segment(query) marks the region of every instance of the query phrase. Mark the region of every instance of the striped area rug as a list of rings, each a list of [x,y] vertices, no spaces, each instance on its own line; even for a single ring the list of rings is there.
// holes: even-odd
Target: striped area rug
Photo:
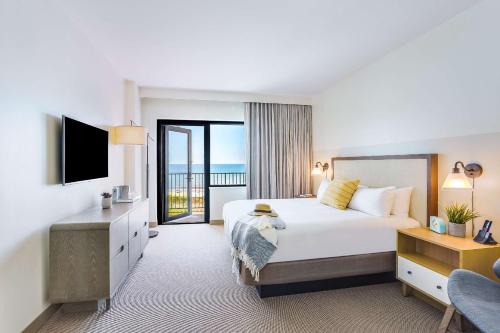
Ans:
[[[40,332],[190,332],[388,332],[435,332],[442,317],[441,312],[413,297],[402,297],[398,283],[386,284],[263,299],[258,297],[254,288],[238,285],[231,273],[231,261],[228,248],[223,237],[223,226],[201,225],[160,226],[160,234],[157,238],[151,239],[144,256],[133,269],[113,300],[111,310],[92,313],[65,314],[58,312],[47,322]]]

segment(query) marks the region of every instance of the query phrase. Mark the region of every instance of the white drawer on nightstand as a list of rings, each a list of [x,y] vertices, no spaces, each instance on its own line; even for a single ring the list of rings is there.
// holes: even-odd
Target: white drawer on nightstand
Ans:
[[[414,262],[402,257],[398,256],[398,278],[403,281],[419,289],[446,304],[450,304],[450,301],[448,297],[447,290],[448,277],[433,271]]]

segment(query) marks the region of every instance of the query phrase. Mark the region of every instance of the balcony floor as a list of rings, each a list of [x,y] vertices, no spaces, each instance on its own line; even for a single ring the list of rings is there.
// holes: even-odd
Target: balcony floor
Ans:
[[[189,216],[184,217],[177,219],[169,221],[169,223],[175,224],[176,223],[196,223],[205,222],[204,219],[204,213],[202,212],[193,212],[193,214]]]

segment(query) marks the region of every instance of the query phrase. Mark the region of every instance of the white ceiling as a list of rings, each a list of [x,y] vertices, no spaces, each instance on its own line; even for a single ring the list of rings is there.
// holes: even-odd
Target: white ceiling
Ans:
[[[140,85],[176,88],[300,95],[310,95],[321,91],[339,79],[448,19],[479,1],[476,0],[225,0],[52,0],[65,11],[73,22],[108,59],[123,77],[134,80]]]

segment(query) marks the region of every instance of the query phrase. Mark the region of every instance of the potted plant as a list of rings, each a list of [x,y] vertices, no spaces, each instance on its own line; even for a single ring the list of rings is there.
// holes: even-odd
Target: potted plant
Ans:
[[[471,220],[480,216],[478,213],[468,208],[466,204],[453,203],[444,209],[448,218],[448,234],[452,236],[461,237],[465,237],[466,229],[466,222]]]
[[[112,202],[112,194],[107,192],[103,192],[102,194],[101,192],[102,200],[102,207],[103,209],[107,209],[111,208]]]

